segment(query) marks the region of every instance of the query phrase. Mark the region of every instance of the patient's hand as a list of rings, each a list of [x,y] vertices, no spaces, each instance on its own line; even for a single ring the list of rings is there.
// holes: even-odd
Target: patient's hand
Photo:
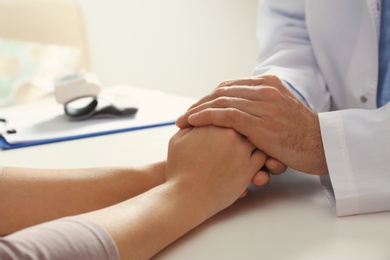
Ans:
[[[270,181],[271,176],[269,175],[278,175],[286,171],[287,167],[287,166],[275,159],[270,157],[269,156],[265,163],[264,167],[261,168],[252,179],[252,183],[257,186],[263,186],[267,185]]]
[[[227,207],[242,195],[257,172],[264,164],[267,157],[264,153],[257,149],[242,135],[231,129],[212,126],[187,128],[181,130],[171,138],[169,146],[167,169],[167,182],[179,184],[184,189],[184,193],[191,192],[191,197],[196,199],[202,206],[206,210],[205,215],[210,216]]]

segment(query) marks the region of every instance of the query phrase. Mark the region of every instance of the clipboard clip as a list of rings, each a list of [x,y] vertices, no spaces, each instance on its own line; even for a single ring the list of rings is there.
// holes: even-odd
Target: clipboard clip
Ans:
[[[5,118],[0,118],[0,122],[1,122],[3,126],[2,130],[0,130],[0,136],[3,136],[5,134],[16,134],[16,129],[12,127],[9,121]]]

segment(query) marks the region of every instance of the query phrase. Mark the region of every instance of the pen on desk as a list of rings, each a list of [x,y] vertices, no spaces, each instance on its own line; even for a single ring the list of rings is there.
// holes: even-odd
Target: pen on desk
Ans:
[[[5,131],[0,132],[0,136],[5,133],[8,134],[15,134],[17,132],[15,128],[12,127],[9,121],[5,118],[0,118],[0,122],[2,122],[4,126]]]

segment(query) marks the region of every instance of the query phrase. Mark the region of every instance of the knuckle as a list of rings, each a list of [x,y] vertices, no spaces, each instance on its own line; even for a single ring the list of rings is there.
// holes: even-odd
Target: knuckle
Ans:
[[[202,111],[199,115],[203,117],[201,118],[206,118],[210,119],[212,117],[213,113],[212,114],[213,110],[212,108],[206,108],[206,109]]]
[[[241,113],[238,109],[234,108],[228,108],[227,112],[227,116],[232,122],[236,122],[236,121],[240,120],[241,114]]]
[[[267,97],[268,99],[275,100],[281,97],[281,93],[277,88],[273,87],[264,87],[259,90],[263,96]]]
[[[261,76],[255,76],[248,78],[248,80],[247,85],[252,86],[259,86],[263,84],[264,82],[264,78]]]
[[[277,82],[281,82],[280,81],[279,77],[273,74],[267,74],[269,75],[264,75],[264,78],[268,81],[266,82],[270,81],[268,82],[275,82],[273,83]]]
[[[219,88],[232,84],[232,80],[227,80],[222,82],[218,85],[217,89],[218,88]]]
[[[228,107],[230,103],[231,98],[224,96],[220,97],[218,97],[215,101],[215,105],[218,107]]]
[[[215,97],[216,96],[217,97],[224,96],[228,88],[229,87],[223,86],[222,87],[216,88],[213,93]]]

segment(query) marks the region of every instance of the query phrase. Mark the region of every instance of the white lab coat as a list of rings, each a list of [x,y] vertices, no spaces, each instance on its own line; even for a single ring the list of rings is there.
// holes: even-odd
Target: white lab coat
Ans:
[[[326,158],[336,201],[336,209],[339,216],[390,210],[390,103],[378,110],[376,105],[378,65],[379,14],[378,0],[260,0],[258,21],[259,61],[255,69],[255,75],[264,74],[274,74],[287,81],[303,95],[310,107],[319,113],[320,123]]]

